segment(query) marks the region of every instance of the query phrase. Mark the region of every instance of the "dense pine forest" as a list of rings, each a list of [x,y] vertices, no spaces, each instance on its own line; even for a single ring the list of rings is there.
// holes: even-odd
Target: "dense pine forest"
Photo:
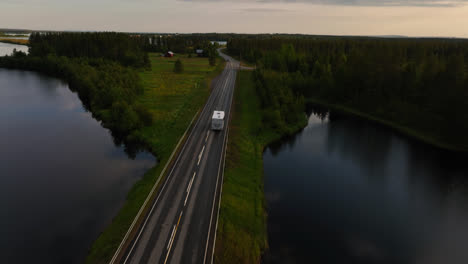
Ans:
[[[65,33],[32,33],[29,39],[30,45],[30,55],[40,57],[51,55],[59,56],[65,56],[71,58],[100,58],[112,61],[116,61],[125,66],[143,67],[149,65],[149,60],[147,54],[142,48],[141,39],[133,37],[126,34],[109,32],[103,33]]]
[[[468,104],[468,41],[456,39],[402,39],[284,36],[235,37],[228,42],[228,52],[256,64],[255,79],[257,92],[262,99],[264,123],[275,129],[286,131],[288,126],[301,119],[296,113],[302,112],[307,101],[323,104],[379,120],[407,133],[434,144],[454,149],[468,150],[468,115],[466,111]]]

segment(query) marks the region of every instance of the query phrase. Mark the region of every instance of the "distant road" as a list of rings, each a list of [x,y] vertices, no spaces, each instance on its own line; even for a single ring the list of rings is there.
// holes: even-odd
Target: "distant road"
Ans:
[[[112,263],[211,263],[213,257],[220,193],[222,185],[227,131],[235,83],[239,62],[226,55],[219,53],[227,62],[224,71],[214,80],[211,94],[208,99],[206,104],[185,143],[172,168],[168,168],[169,174],[162,183],[150,210],[144,218],[141,225],[133,229],[133,240],[124,248],[114,256]],[[214,110],[225,111],[225,129],[217,132],[210,130],[211,118]]]

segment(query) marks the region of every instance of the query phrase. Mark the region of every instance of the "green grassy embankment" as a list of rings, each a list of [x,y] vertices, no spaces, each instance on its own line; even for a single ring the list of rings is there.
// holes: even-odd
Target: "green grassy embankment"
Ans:
[[[267,240],[266,217],[264,193],[263,168],[263,150],[270,143],[285,135],[263,128],[262,122],[260,101],[256,93],[251,71],[240,71],[237,79],[234,99],[233,114],[230,127],[220,211],[215,254],[215,263],[259,263],[263,253],[268,246]],[[296,130],[302,128],[304,124],[297,124]]]
[[[260,135],[261,116],[258,115],[260,107],[253,82],[250,80],[251,72],[240,71],[237,79],[234,100],[233,114],[230,126],[222,195],[217,235],[215,258],[215,263],[259,263],[263,250],[267,247],[265,203],[263,189],[263,168],[262,159],[263,145],[268,140]]]
[[[208,65],[208,58],[188,58],[184,57],[170,58],[164,58],[156,54],[150,54],[151,70],[139,72],[144,85],[144,94],[137,99],[141,103],[151,112],[154,120],[152,125],[143,129],[142,134],[149,147],[157,156],[158,164],[147,172],[140,181],[135,184],[127,195],[127,199],[124,205],[112,222],[101,234],[91,247],[86,263],[105,263],[109,262],[138,212],[161,173],[171,154],[196,113],[202,108],[210,92],[209,88],[211,80],[221,72],[225,64],[218,59],[218,65],[213,67]],[[181,59],[184,66],[184,72],[179,74],[173,72],[174,64],[177,59]]]

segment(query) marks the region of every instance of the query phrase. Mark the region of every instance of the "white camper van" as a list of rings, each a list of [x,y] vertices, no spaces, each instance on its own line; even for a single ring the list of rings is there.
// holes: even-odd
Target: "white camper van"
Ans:
[[[225,114],[224,111],[214,111],[212,118],[211,129],[214,130],[222,130],[224,127],[224,118]]]

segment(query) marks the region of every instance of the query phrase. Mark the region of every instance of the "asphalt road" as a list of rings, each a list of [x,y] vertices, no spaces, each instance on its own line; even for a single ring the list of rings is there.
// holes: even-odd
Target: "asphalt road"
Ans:
[[[220,54],[227,62],[224,71],[212,82],[212,91],[203,110],[189,135],[187,140],[168,175],[162,184],[149,212],[140,226],[136,227],[138,231],[133,240],[118,259],[120,263],[212,263],[214,245],[218,214],[219,200],[223,174],[227,129],[237,71],[239,63],[226,55]],[[221,131],[211,131],[211,118],[214,110],[225,111],[225,128]]]

